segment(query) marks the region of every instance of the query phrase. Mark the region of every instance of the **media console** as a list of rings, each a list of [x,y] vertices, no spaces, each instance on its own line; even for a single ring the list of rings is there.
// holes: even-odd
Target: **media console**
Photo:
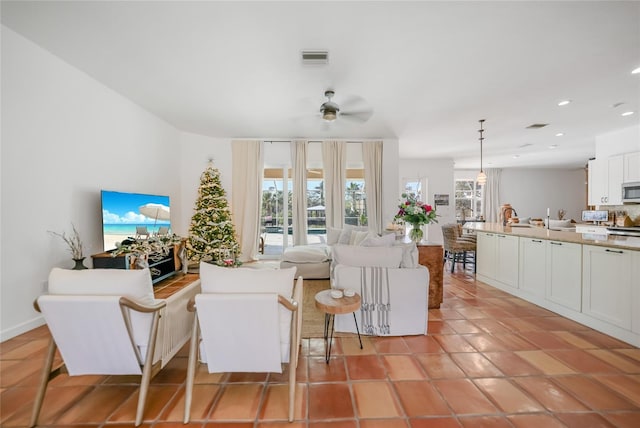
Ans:
[[[180,244],[170,247],[168,254],[156,253],[149,254],[148,258],[149,268],[151,272],[152,282],[154,284],[173,275],[181,266],[180,258],[178,256]],[[104,252],[92,256],[94,268],[132,269],[135,268],[135,256],[128,254],[121,254],[114,257],[111,252]]]

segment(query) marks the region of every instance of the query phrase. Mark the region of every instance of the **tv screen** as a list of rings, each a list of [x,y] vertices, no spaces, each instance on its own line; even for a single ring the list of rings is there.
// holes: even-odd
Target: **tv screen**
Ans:
[[[102,190],[101,195],[102,211],[103,245],[104,251],[109,251],[115,249],[119,243],[128,238],[134,238],[138,235],[145,238],[158,233],[166,233],[170,228],[170,200],[169,196],[121,192]],[[146,230],[148,235],[139,235]]]

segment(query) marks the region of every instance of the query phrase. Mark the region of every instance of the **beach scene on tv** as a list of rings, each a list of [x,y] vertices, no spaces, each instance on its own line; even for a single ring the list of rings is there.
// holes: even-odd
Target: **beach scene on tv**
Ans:
[[[118,244],[128,238],[145,239],[153,236],[166,234],[170,232],[170,200],[169,196],[119,192],[102,190],[101,194],[102,206],[103,242],[104,251],[109,251],[117,248]]]

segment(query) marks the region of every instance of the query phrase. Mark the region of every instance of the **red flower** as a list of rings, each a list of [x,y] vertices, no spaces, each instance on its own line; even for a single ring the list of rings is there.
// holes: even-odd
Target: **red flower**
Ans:
[[[426,204],[422,207],[424,208],[426,212],[428,212],[432,211],[432,206],[431,206],[427,204]]]
[[[406,201],[405,204],[407,206],[411,205],[410,201]]]

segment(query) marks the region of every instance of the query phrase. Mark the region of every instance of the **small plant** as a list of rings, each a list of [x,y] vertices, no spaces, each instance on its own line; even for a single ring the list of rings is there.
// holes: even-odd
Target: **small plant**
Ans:
[[[83,247],[82,242],[80,238],[79,233],[75,227],[72,222],[72,232],[71,236],[67,236],[65,232],[60,233],[52,231],[48,231],[53,235],[59,237],[67,244],[72,255],[73,259],[83,259]]]

